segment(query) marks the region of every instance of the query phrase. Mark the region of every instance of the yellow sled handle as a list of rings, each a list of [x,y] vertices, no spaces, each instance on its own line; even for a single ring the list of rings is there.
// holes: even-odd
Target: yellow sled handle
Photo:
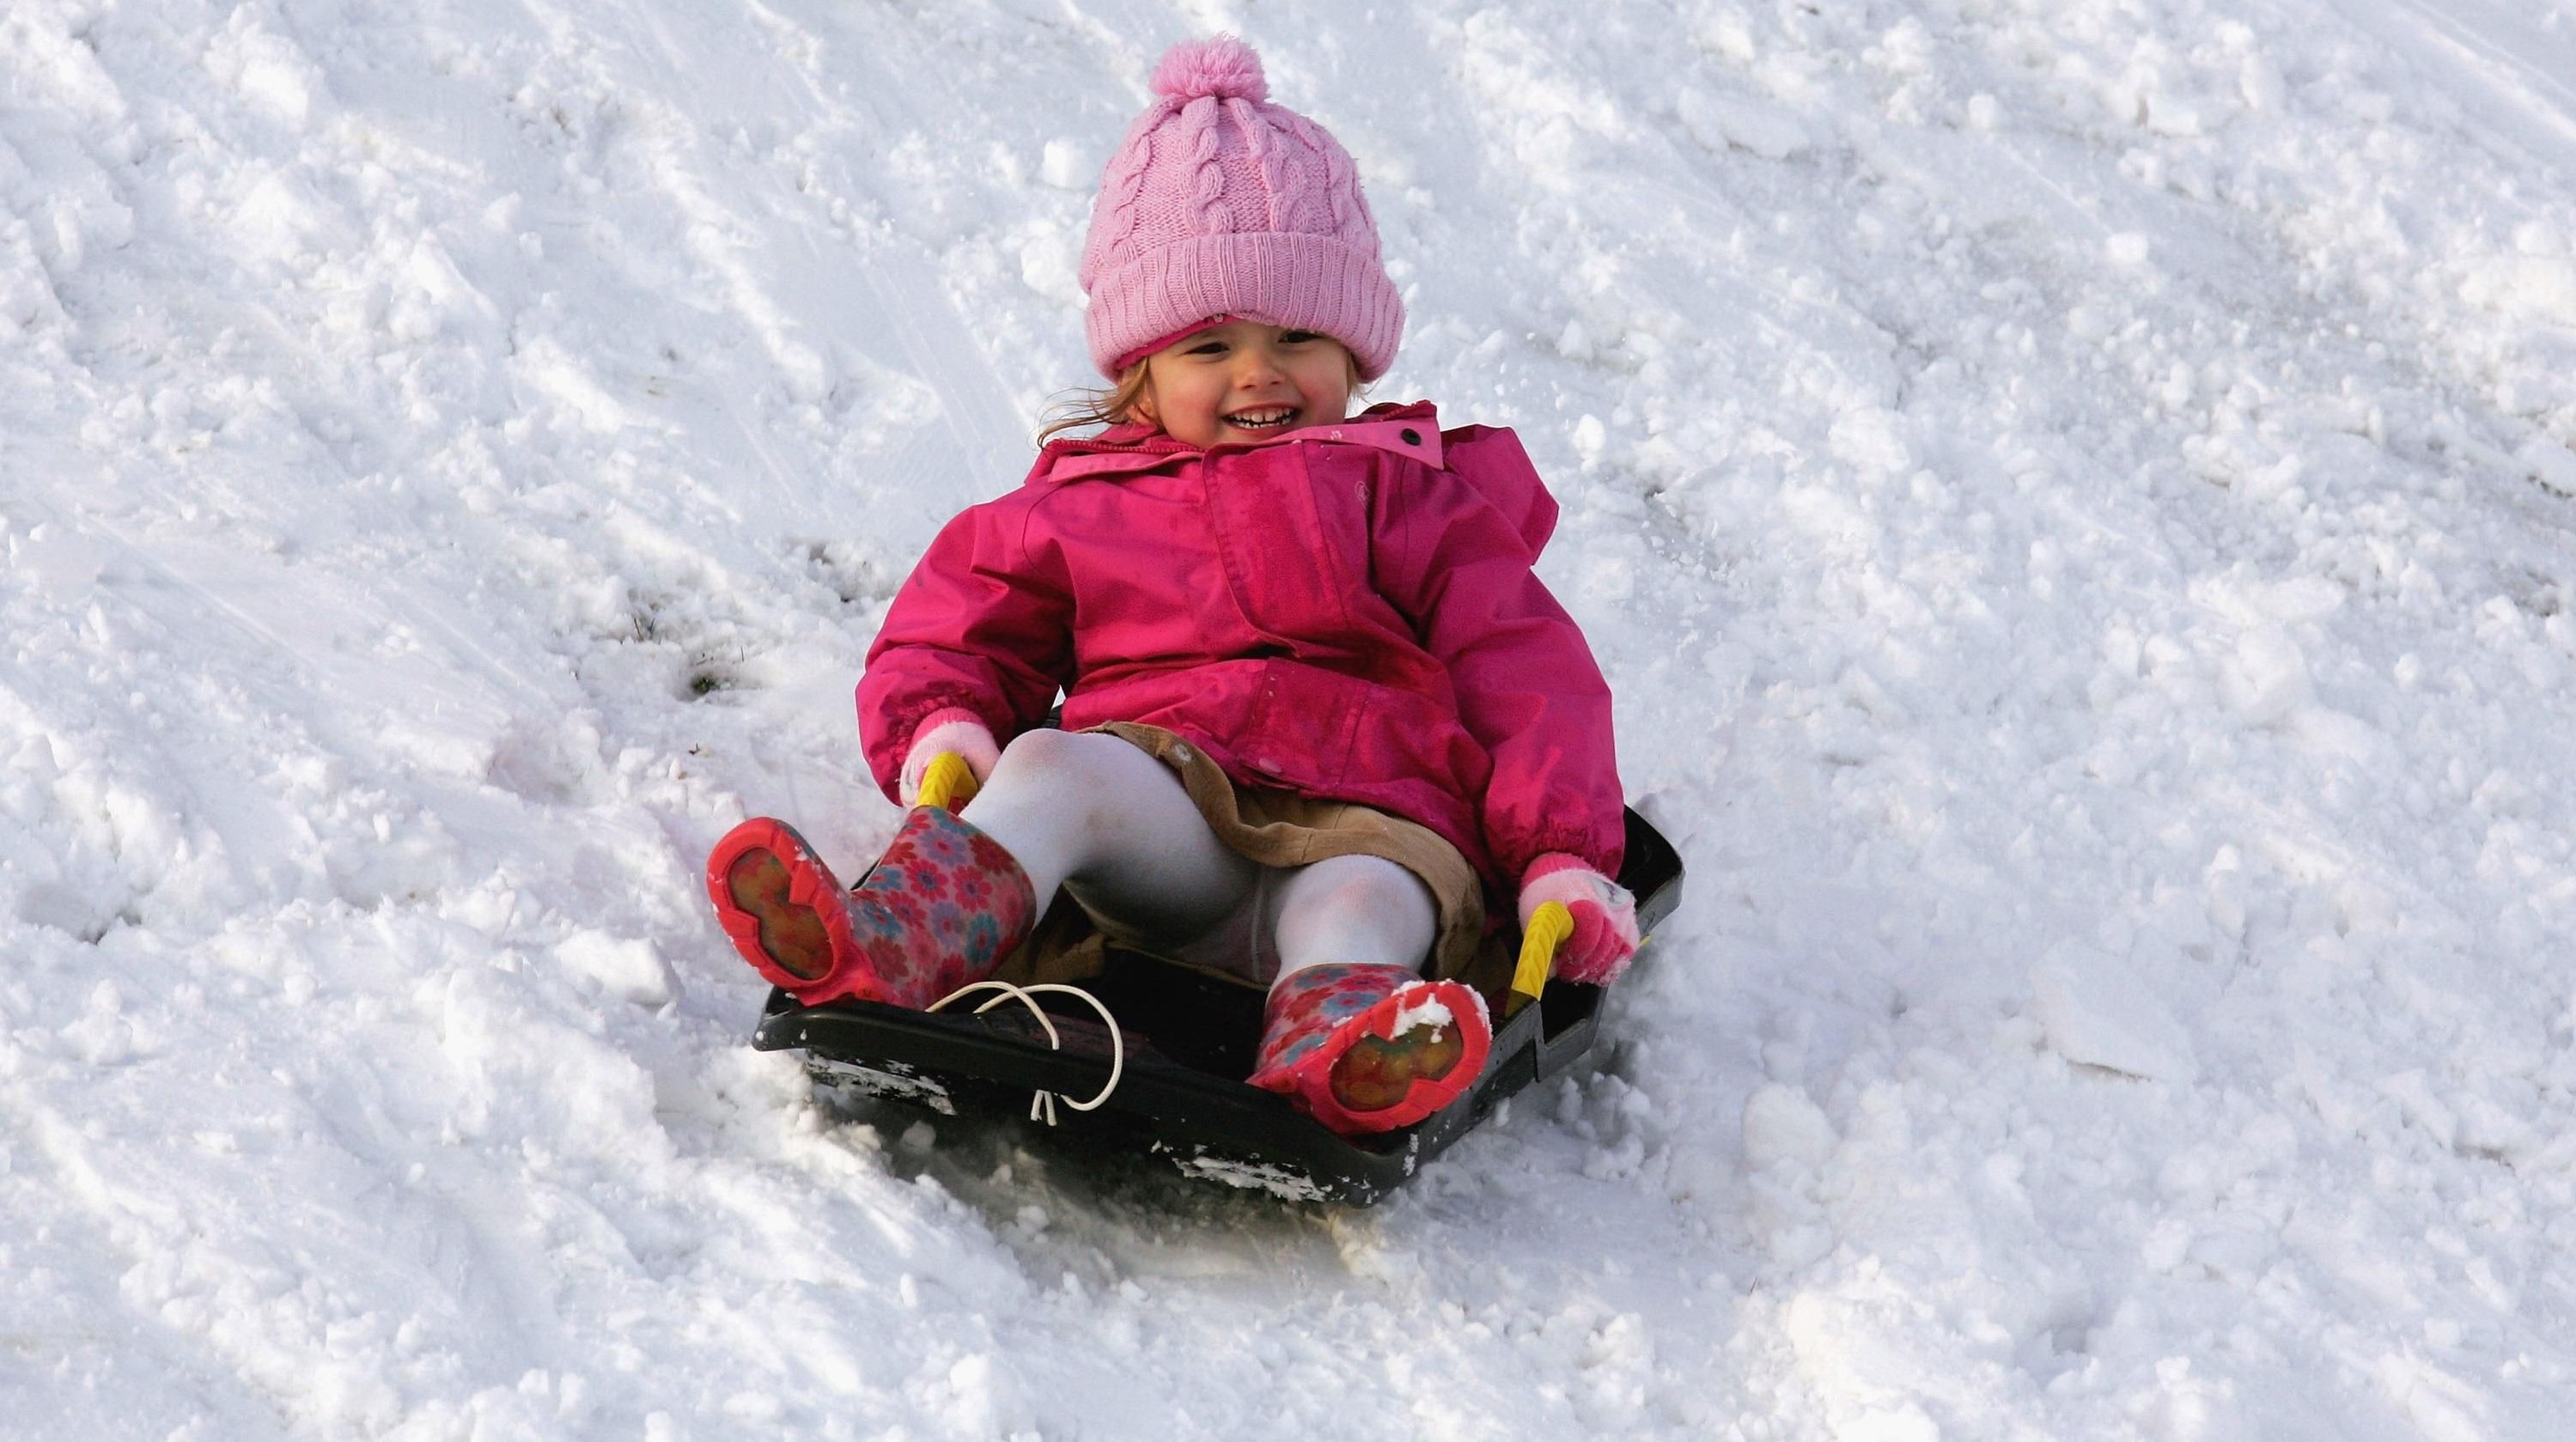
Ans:
[[[915,804],[955,811],[972,799],[978,789],[978,784],[964,759],[955,752],[941,752],[934,756],[926,768]]]
[[[1540,997],[1552,973],[1557,950],[1573,932],[1573,920],[1567,907],[1559,902],[1546,902],[1534,911],[1525,933],[1511,986],[1512,995],[1506,1012],[1515,1012],[1523,1005]]]

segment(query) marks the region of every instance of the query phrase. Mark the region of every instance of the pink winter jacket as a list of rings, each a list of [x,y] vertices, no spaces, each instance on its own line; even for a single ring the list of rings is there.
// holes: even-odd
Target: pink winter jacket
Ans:
[[[1163,727],[1196,743],[1237,783],[1365,804],[1420,822],[1448,839],[1507,898],[1534,856],[1563,851],[1615,876],[1624,835],[1608,688],[1578,628],[1531,571],[1558,511],[1511,431],[1480,426],[1440,432],[1432,406],[1417,402],[1255,444],[1199,450],[1137,425],[1047,445],[1019,490],[962,512],[942,530],[895,598],[856,692],[866,756],[890,798],[916,728],[935,711],[965,708],[1004,741],[1041,721],[1062,690],[1065,728],[1128,720]]]

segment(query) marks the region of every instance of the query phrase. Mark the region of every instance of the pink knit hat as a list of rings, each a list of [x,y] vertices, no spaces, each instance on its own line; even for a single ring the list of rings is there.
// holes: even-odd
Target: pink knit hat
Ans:
[[[1257,56],[1241,39],[1221,35],[1174,45],[1159,62],[1149,82],[1159,98],[1138,118],[1106,168],[1078,278],[1090,298],[1086,326],[1092,359],[1113,380],[1124,363],[1211,317],[1231,316],[1329,335],[1351,349],[1365,381],[1382,375],[1395,358],[1404,307],[1379,258],[1378,235],[1349,155],[1320,125],[1267,101],[1268,87]]]

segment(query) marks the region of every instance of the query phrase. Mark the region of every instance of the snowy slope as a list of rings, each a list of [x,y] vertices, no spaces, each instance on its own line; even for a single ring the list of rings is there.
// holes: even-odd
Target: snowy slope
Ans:
[[[0,18],[0,1438],[1268,1437],[2542,1439],[2576,1406],[2576,853],[2576,9],[2565,0],[1856,0],[1582,5],[499,0],[9,0]],[[1603,1073],[1517,1105],[1376,1212],[1299,1209],[1064,1157],[1019,1132],[820,1111],[794,1064],[744,1045],[762,991],[709,923],[693,874],[710,841],[745,813],[781,812],[854,864],[893,828],[856,755],[847,692],[889,590],[945,515],[1016,482],[1047,398],[1085,380],[1073,274],[1092,185],[1165,42],[1222,27],[1262,47],[1277,96],[1331,124],[1360,159],[1413,320],[1387,397],[1520,428],[1567,507],[1548,570],[1612,673],[1632,794],[1685,849],[1692,892],[1621,999]]]

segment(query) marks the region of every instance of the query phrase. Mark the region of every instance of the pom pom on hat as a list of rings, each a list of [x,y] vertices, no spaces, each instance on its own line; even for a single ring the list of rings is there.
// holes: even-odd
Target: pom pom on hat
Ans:
[[[1238,37],[1224,34],[1179,43],[1172,46],[1155,66],[1149,88],[1158,95],[1185,100],[1208,96],[1263,102],[1268,99],[1268,86],[1258,55]]]
[[[1174,44],[1158,61],[1149,80],[1155,96],[1106,166],[1077,278],[1090,302],[1084,321],[1093,361],[1103,375],[1116,380],[1123,361],[1217,315],[1231,316],[1330,336],[1351,350],[1363,380],[1375,380],[1391,365],[1401,337],[1404,306],[1380,258],[1378,234],[1349,155],[1321,125],[1273,102],[1258,55],[1237,36],[1219,35]]]

